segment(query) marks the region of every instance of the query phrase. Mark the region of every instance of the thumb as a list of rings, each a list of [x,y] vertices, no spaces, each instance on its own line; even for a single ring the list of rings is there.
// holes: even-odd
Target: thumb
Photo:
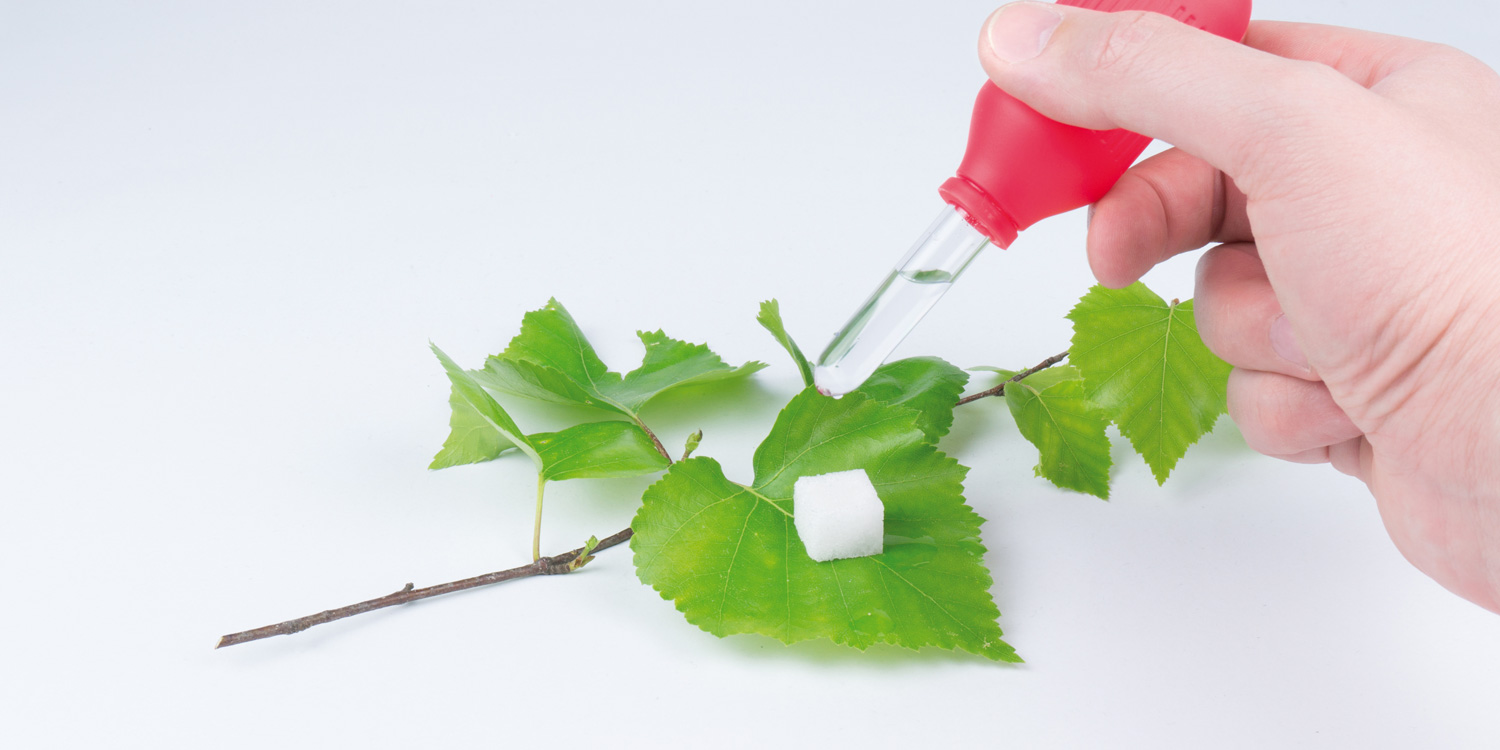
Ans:
[[[1277,174],[1291,143],[1315,143],[1348,135],[1342,130],[1371,94],[1327,65],[1282,58],[1229,41],[1157,13],[1130,11],[1108,13],[1038,2],[1015,2],[998,8],[986,22],[979,44],[981,63],[996,85],[1052,119],[1091,129],[1123,128],[1166,141],[1226,172],[1245,191],[1254,195],[1261,174]]]

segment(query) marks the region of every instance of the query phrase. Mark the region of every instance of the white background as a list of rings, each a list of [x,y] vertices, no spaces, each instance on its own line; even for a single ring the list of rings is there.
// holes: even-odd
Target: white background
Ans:
[[[710,343],[728,359],[774,364],[735,400],[702,407],[680,397],[646,413],[672,447],[696,427],[732,477],[748,478],[751,451],[798,383],[784,356],[753,321],[758,301],[775,296],[804,348],[816,351],[940,207],[934,189],[958,161],[980,73],[973,43],[992,2],[761,2],[3,4],[0,8],[0,595],[0,744],[16,747],[373,747],[660,746],[1373,747],[1500,746],[1500,619],[1450,595],[1407,565],[1389,542],[1364,487],[1325,468],[1288,465],[1250,454],[1228,421],[1193,450],[1164,489],[1122,450],[1111,502],[1056,490],[1030,475],[1035,456],[997,402],[964,407],[944,448],[972,467],[966,496],[983,516],[1003,629],[1029,663],[1012,668],[961,655],[706,636],[635,579],[626,550],[609,551],[581,575],[506,584],[216,652],[216,636],[386,593],[526,562],[533,479],[520,458],[432,473],[424,466],[446,435],[447,385],[427,340],[472,366],[504,346],[524,312],[557,295],[617,370],[638,362],[637,327]],[[1011,250],[984,256],[899,352],[1024,368],[1067,345],[1066,311],[1089,284],[1078,212],[1039,225]],[[1444,41],[1500,64],[1496,12],[1488,2],[1261,2],[1256,17],[1341,23]],[[544,546],[556,552],[627,526],[648,479],[554,484]],[[1165,296],[1191,296],[1191,256],[1147,278]],[[517,406],[526,430],[557,429],[573,414]]]

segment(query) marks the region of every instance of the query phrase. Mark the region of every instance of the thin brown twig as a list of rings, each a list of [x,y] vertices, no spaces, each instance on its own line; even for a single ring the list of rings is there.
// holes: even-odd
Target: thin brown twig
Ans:
[[[226,635],[221,638],[216,647],[220,648],[281,635],[290,635],[315,626],[380,609],[405,604],[422,599],[503,582],[542,575],[556,575],[571,573],[570,565],[585,549],[581,547],[559,555],[541,558],[530,564],[465,579],[418,589],[410,583],[395,593],[340,608],[334,609],[268,626]],[[627,528],[600,541],[591,554],[619,545],[630,539],[634,531]]]
[[[1006,384],[1019,381],[1042,370],[1049,368],[1059,363],[1068,356],[1069,352],[1065,351],[1050,357],[1033,367],[1019,373],[997,386],[960,399],[955,406],[959,406],[988,397],[1003,395]]]
[[[657,436],[642,420],[637,417],[635,422],[651,440],[656,449],[666,460],[669,465],[673,463],[672,457]]]
[[[571,565],[586,549],[581,547],[558,555],[540,558],[527,565],[418,589],[410,583],[397,592],[370,600],[267,626],[222,636],[216,648],[221,648],[277,636],[294,634],[315,626],[376,610],[455,592],[535,576],[568,574],[580,567]],[[1066,351],[1048,358],[1039,364],[1008,379],[1006,383],[1017,382],[1035,373],[1058,364],[1069,355]],[[590,554],[595,554],[628,541],[634,533],[630,527],[600,541]],[[966,404],[990,396],[1003,394],[1005,382],[998,386],[960,399],[954,406]],[[672,459],[654,433],[637,419],[638,424],[651,439],[658,451],[672,464]]]

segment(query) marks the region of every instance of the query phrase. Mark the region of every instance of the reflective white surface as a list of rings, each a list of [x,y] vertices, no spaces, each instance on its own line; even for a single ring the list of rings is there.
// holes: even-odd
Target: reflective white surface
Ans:
[[[371,615],[272,641],[212,652],[217,635],[391,592],[510,566],[528,558],[532,476],[520,459],[430,473],[424,467],[447,433],[447,386],[426,345],[430,338],[466,365],[502,348],[526,311],[557,295],[617,370],[639,362],[636,327],[709,343],[728,359],[772,362],[742,403],[695,410],[683,399],[646,412],[671,447],[703,427],[703,452],[747,479],[753,450],[800,381],[754,318],[759,300],[774,296],[805,350],[842,323],[935,209],[937,187],[959,161],[979,72],[973,42],[992,3],[772,2],[750,3],[230,4],[8,3],[0,25],[0,532],[6,614],[0,655],[0,735],[13,747],[540,747],[599,740],[600,747],[801,746],[1492,748],[1500,744],[1500,619],[1446,594],[1399,558],[1361,486],[1329,470],[1256,458],[1226,425],[1193,449],[1165,488],[1123,451],[1111,502],[1056,491],[1031,475],[1035,457],[998,402],[965,407],[943,449],[971,465],[966,497],[982,515],[1002,627],[1029,664],[1012,670],[958,655],[916,659],[894,648],[851,650],[704,635],[634,577],[627,551],[608,551],[580,575],[515,583]],[[961,365],[1028,366],[1067,346],[1066,312],[1089,284],[1081,212],[1034,226],[1010,251],[986,253],[895,355],[937,354]],[[1490,2],[1263,2],[1257,16],[1358,25],[1450,42],[1500,64],[1496,11]],[[546,547],[557,551],[625,527],[648,480],[562,482],[549,491]],[[1190,255],[1148,277],[1165,297],[1192,295]],[[513,413],[527,429],[556,429],[565,414],[523,407]]]

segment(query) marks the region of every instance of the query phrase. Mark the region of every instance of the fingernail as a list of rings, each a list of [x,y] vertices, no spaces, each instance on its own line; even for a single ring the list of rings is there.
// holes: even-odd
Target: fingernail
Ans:
[[[1272,322],[1270,329],[1270,339],[1273,350],[1280,356],[1292,363],[1304,369],[1308,368],[1307,358],[1294,337],[1291,325],[1283,313]]]
[[[988,32],[989,43],[995,55],[1004,62],[1015,63],[1036,57],[1045,47],[1053,32],[1062,20],[1062,15],[1045,3],[1017,2],[1002,7],[991,20]]]

